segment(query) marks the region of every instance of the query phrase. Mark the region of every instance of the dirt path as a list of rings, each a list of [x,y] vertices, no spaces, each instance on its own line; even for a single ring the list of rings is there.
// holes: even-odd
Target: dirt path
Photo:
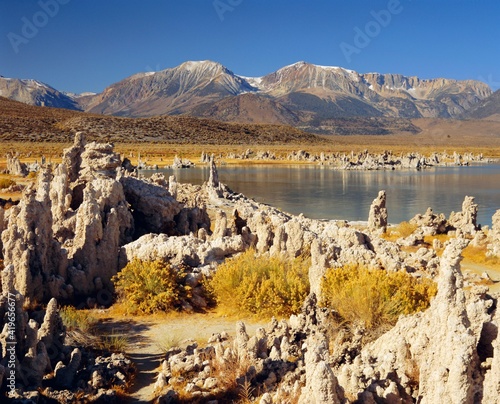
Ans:
[[[231,336],[235,334],[236,320],[222,318],[209,314],[193,314],[169,318],[152,319],[137,317],[105,317],[101,319],[98,327],[101,333],[125,337],[128,342],[124,353],[135,363],[137,370],[136,377],[130,390],[130,403],[151,403],[154,398],[154,385],[163,357],[163,350],[170,345],[177,345],[188,339],[192,339],[203,345],[212,334],[227,331]],[[266,324],[258,324],[245,321],[249,335],[254,335],[257,328]]]
[[[490,292],[500,292],[500,268],[486,265],[479,264],[463,261],[461,265],[463,270],[470,271],[480,275],[485,272],[486,272],[494,283],[493,285],[488,285]]]

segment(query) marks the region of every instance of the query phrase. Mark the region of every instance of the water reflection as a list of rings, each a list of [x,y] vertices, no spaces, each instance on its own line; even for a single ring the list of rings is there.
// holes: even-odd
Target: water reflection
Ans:
[[[500,165],[482,165],[467,167],[441,167],[422,171],[408,170],[386,171],[335,171],[327,167],[314,166],[310,167],[288,165],[284,166],[247,166],[241,167],[225,166],[219,167],[219,178],[232,189],[262,202],[278,207],[285,211],[295,214],[303,213],[308,217],[326,219],[366,220],[370,204],[381,188],[387,191],[389,222],[396,223],[409,219],[418,213],[424,213],[427,207],[432,207],[436,213],[444,213],[447,217],[450,212],[460,210],[465,195],[474,195],[479,206],[479,223],[491,225],[491,216],[500,206]],[[160,170],[168,176],[174,173],[179,181],[200,184],[208,179],[209,172],[207,167],[197,167],[192,169],[170,170]]]

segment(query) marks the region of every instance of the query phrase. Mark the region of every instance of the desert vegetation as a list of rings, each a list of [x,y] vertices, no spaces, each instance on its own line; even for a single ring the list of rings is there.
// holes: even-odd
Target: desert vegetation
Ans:
[[[0,178],[0,190],[8,188],[12,186],[12,185],[16,185],[16,182],[13,180],[9,178]]]
[[[152,261],[143,261],[135,259],[128,263],[113,279],[119,299],[119,303],[124,307],[127,314],[152,314],[158,312],[168,312],[180,308],[182,300],[189,297],[190,287],[185,285],[185,273],[180,269],[173,268],[170,264],[162,260]]]
[[[435,283],[429,279],[417,279],[405,272],[389,272],[382,270],[372,270],[354,264],[340,268],[336,268],[328,270],[322,283],[323,298],[321,304],[335,311],[339,315],[341,320],[353,326],[360,326],[369,330],[380,327],[384,328],[395,324],[400,315],[406,315],[427,309],[437,290]]]
[[[233,315],[237,314],[245,316],[254,315],[260,318],[285,317],[298,313],[309,291],[308,270],[308,260],[303,258],[289,259],[277,257],[262,256],[256,257],[255,251],[251,249],[236,257],[228,259],[218,267],[212,279],[208,280],[208,288],[216,302],[219,310],[225,314]]]
[[[418,226],[415,224],[410,223],[405,220],[397,225],[388,228],[386,232],[382,235],[386,240],[393,241],[397,240],[399,238],[405,238],[411,235],[417,230]]]

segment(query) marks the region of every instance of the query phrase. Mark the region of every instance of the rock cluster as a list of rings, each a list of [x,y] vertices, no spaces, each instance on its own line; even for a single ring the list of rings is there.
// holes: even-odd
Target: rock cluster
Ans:
[[[235,338],[231,339],[224,333],[213,336],[204,348],[200,348],[194,343],[184,348],[174,348],[167,353],[156,386],[164,402],[170,402],[180,393],[193,399],[224,400],[229,391],[227,377],[241,390],[248,384],[252,391],[268,391],[260,397],[260,403],[273,403],[295,401],[302,403],[338,403],[351,402],[368,403],[385,402],[398,403],[473,402],[484,403],[497,402],[500,391],[500,369],[497,349],[500,339],[498,335],[498,311],[494,310],[495,302],[481,286],[465,291],[460,268],[460,252],[468,243],[462,239],[453,239],[446,247],[439,264],[438,293],[427,311],[400,318],[395,327],[371,343],[363,347],[355,333],[351,339],[342,338],[342,329],[337,330],[337,339],[329,340],[332,330],[325,329],[327,314],[319,309],[313,293],[305,303],[301,314],[291,317],[289,321],[273,321],[267,329],[260,328],[254,336],[248,336],[242,323],[237,325]]]
[[[454,212],[451,213],[448,221],[451,226],[465,235],[473,235],[479,228],[477,224],[477,220],[478,206],[474,201],[475,198],[470,196],[466,196],[463,202],[462,207],[462,211],[456,213]]]
[[[119,384],[127,385],[130,381],[133,370],[132,363],[122,355],[101,356],[97,357],[83,349],[70,346],[66,341],[66,331],[59,314],[57,302],[54,298],[50,300],[45,310],[28,312],[24,309],[25,297],[16,290],[14,269],[11,264],[1,272],[2,290],[0,297],[0,386],[5,380],[9,397],[18,400],[38,400],[41,396],[48,397],[64,402],[70,402],[77,396],[76,389],[84,390],[90,401],[107,396],[111,397],[116,394],[109,388]]]
[[[330,166],[335,169],[348,170],[415,169],[424,169],[429,167],[454,165],[459,166],[468,165],[474,162],[484,162],[485,160],[481,154],[475,155],[471,153],[460,154],[455,152],[450,155],[445,152],[441,153],[433,153],[429,156],[425,156],[419,153],[412,153],[396,155],[391,151],[387,151],[377,154],[370,153],[366,151],[358,153],[351,152],[350,154],[340,153],[312,153],[302,150],[292,152],[282,156],[270,151],[255,151],[248,149],[242,153],[228,153],[224,158],[231,159],[240,159],[245,160],[249,159],[258,160],[277,160],[300,161]],[[203,163],[209,163],[208,155],[203,153],[200,161]]]
[[[47,302],[53,297],[67,301],[84,300],[90,297],[102,304],[110,304],[113,290],[111,279],[119,269],[119,251],[122,246],[144,234],[159,233],[170,235],[181,235],[196,232],[201,228],[209,228],[210,220],[201,207],[181,204],[168,192],[168,184],[155,177],[150,181],[137,179],[121,169],[120,156],[114,152],[112,144],[87,143],[83,135],[78,133],[72,146],[64,151],[63,162],[56,167],[48,167],[41,170],[36,184],[27,188],[19,205],[2,212],[0,228],[5,266],[14,265],[16,289],[25,296],[27,301]]]
[[[494,302],[479,288],[468,294],[462,289],[463,283],[459,265],[460,250],[468,243],[456,238],[446,248],[442,258],[438,282],[438,293],[427,312],[401,318],[393,329],[362,350],[361,354],[348,364],[342,365],[339,369],[339,382],[347,393],[355,394],[364,389],[363,402],[370,402],[387,399],[389,394],[395,402],[420,402],[424,403],[443,402],[495,402],[496,398],[485,394],[482,387],[494,353],[491,348],[485,349],[498,339],[496,333],[492,333],[496,326],[490,310]]]
[[[192,161],[188,160],[190,159],[180,158],[176,155],[174,158],[173,164],[172,164],[171,168],[175,169],[186,168],[190,168],[195,166],[195,165]]]
[[[423,231],[426,235],[446,234],[450,227],[448,222],[444,214],[435,215],[432,208],[428,208],[424,215],[418,214],[413,218],[409,222],[417,227]]]
[[[492,227],[488,235],[489,242],[488,247],[488,255],[500,257],[500,210],[497,210],[495,214],[493,215],[492,220]]]
[[[500,210],[497,210],[492,218],[492,224],[490,232],[488,234],[489,241],[488,248],[488,255],[500,257]]]
[[[184,280],[192,292],[182,305],[187,310],[206,308],[202,282],[225,259],[253,247],[256,253],[292,258],[311,255],[309,277],[311,293],[299,314],[286,321],[274,321],[251,337],[241,322],[237,326],[235,339],[223,333],[214,336],[204,348],[193,342],[167,352],[157,384],[161,402],[174,402],[179,392],[193,400],[232,400],[241,390],[267,392],[260,397],[261,404],[294,401],[301,403],[388,402],[494,402],[500,391],[498,316],[496,302],[484,288],[464,288],[458,256],[468,242],[488,244],[489,255],[500,255],[500,210],[495,214],[491,231],[482,233],[477,223],[477,206],[472,197],[465,197],[461,212],[451,214],[449,219],[429,211],[410,220],[418,228],[411,236],[392,242],[378,236],[387,228],[386,193],[381,191],[370,208],[367,232],[360,231],[344,221],[322,221],[291,215],[233,192],[219,181],[214,156],[201,158],[210,164],[210,179],[200,187],[181,183],[157,173],[148,179],[138,177],[136,171],[126,171],[111,144],[87,143],[80,133],[71,147],[65,150],[62,164],[41,169],[36,184],[27,188],[20,203],[0,212],[1,251],[6,269],[2,275],[0,306],[2,358],[6,359],[9,330],[6,324],[9,296],[16,296],[16,362],[22,370],[18,383],[25,391],[41,387],[48,373],[57,389],[44,392],[55,400],[73,399],[69,390],[85,386],[94,396],[105,395],[116,379],[126,384],[132,364],[121,355],[97,359],[80,347],[66,345],[56,301],[110,304],[113,290],[112,277],[131,260],[164,260],[188,272]],[[342,329],[332,330],[328,318],[336,314],[320,308],[322,278],[328,268],[338,268],[352,263],[392,271],[407,271],[416,276],[436,276],[439,292],[426,312],[400,318],[395,327],[368,345],[362,346],[363,330],[357,328],[348,339]],[[451,232],[456,236],[446,247],[440,259],[435,252],[443,246],[424,247],[423,236]],[[378,165],[371,155],[343,156],[343,164]],[[21,307],[36,302],[48,303],[46,313],[29,315]],[[403,164],[427,165],[429,161],[416,156]],[[290,157],[297,160],[315,158],[303,150]],[[389,165],[394,156],[387,152],[379,157]],[[331,157],[322,154],[319,159],[327,165]],[[430,161],[439,164],[442,156],[434,155]],[[421,244],[417,250],[402,248]],[[467,160],[455,156],[457,164]]]
[[[195,342],[187,340],[183,347],[172,348],[166,354],[155,387],[160,396],[160,402],[174,402],[182,387],[184,396],[188,395],[192,400],[203,399],[207,401],[214,399],[226,400],[246,385],[252,390],[258,388],[262,391],[272,391],[273,395],[268,394],[272,402],[284,402],[301,397],[301,402],[307,403],[331,401],[309,401],[313,396],[326,398],[342,396],[342,392],[337,389],[335,376],[328,371],[327,377],[331,376],[331,384],[324,383],[325,379],[316,379],[323,376],[323,371],[328,365],[320,359],[328,356],[324,338],[320,344],[312,334],[319,331],[315,300],[311,299],[304,304],[303,312],[287,321],[272,321],[267,328],[260,327],[253,336],[248,335],[244,323],[240,322],[236,324],[235,338],[230,338],[226,332],[213,335],[203,349]],[[314,372],[308,378],[306,368]],[[321,388],[316,392],[317,383],[322,383]]]
[[[458,212],[452,212],[447,220],[444,214],[435,215],[430,207],[423,215],[419,214],[410,220],[410,223],[418,227],[420,232],[424,235],[446,234],[451,231],[456,235],[467,237],[473,237],[480,230],[480,226],[477,222],[478,205],[474,201],[475,198],[471,196],[465,196],[462,206],[462,210]]]
[[[129,240],[134,227],[122,186],[116,177],[120,161],[110,145],[86,144],[83,136],[78,135],[73,146],[65,151],[62,164],[53,169],[49,167],[40,172],[36,186],[28,188],[19,204],[6,211],[7,226],[2,234],[4,263],[15,267],[16,288],[30,301],[47,301],[52,297],[65,299],[97,293],[101,289],[112,290],[110,278],[118,269],[117,253],[120,245]]]
[[[24,163],[20,162],[18,154],[14,155],[10,153],[7,153],[7,172],[12,175],[20,176],[24,177],[28,175],[29,171],[27,165]]]

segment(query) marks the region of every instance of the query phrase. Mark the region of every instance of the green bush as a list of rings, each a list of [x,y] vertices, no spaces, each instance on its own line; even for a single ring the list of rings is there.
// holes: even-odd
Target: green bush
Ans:
[[[347,266],[342,268],[328,270],[322,283],[322,305],[336,311],[344,321],[354,324],[360,324],[367,329],[371,329],[388,324],[395,324],[400,314],[410,314],[428,308],[431,299],[437,292],[436,284],[428,279],[419,280],[404,272],[391,273],[381,270],[371,270],[355,266]]]
[[[130,262],[112,279],[120,300],[128,314],[152,314],[158,312],[167,312],[180,308],[182,300],[190,297],[190,288],[184,285],[185,275],[184,271],[173,268],[167,263],[161,260],[153,261],[143,261],[135,259]]]
[[[256,257],[254,251],[249,250],[238,256],[227,260],[217,268],[215,275],[208,283],[207,287],[213,295],[220,310],[227,314],[257,315],[270,317],[275,316],[288,316],[299,311],[302,304],[309,292],[308,267],[306,260],[300,259],[288,260],[263,256]]]

